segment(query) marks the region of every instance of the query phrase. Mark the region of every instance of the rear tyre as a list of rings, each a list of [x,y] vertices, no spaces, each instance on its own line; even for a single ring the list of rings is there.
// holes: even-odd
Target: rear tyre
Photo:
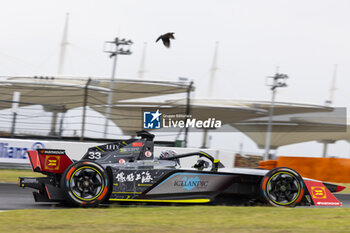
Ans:
[[[305,191],[305,186],[302,177],[294,170],[290,168],[284,167],[279,167],[270,171],[266,174],[262,180],[261,185],[261,189],[263,197],[268,203],[274,206],[283,207],[295,207],[302,199],[304,195]]]
[[[109,179],[106,170],[100,165],[94,162],[90,161],[80,161],[73,164],[66,169],[61,178],[61,187],[67,200],[74,205],[84,207],[91,207],[96,206],[103,202],[107,198],[109,191]]]

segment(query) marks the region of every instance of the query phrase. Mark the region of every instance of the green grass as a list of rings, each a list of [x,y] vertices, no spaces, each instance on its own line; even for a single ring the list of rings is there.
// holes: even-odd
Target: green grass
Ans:
[[[168,207],[144,207],[122,207],[86,209],[40,210],[17,210],[4,212],[0,212],[0,232],[120,232],[141,232],[164,233],[175,232],[179,233],[194,232],[265,232],[263,233],[272,232],[346,232],[350,231],[350,208],[285,208],[263,207],[236,207],[214,206]]]
[[[18,177],[38,177],[45,176],[41,174],[36,172],[32,172],[32,170],[13,169],[0,169],[0,182],[15,183],[19,182],[18,181]]]

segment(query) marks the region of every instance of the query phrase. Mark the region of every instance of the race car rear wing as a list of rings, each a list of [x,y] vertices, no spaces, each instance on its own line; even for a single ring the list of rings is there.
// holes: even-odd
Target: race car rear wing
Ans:
[[[27,152],[32,169],[34,172],[49,173],[63,173],[67,167],[73,163],[73,162],[66,154],[64,150],[44,149],[39,149],[36,151],[29,151]]]

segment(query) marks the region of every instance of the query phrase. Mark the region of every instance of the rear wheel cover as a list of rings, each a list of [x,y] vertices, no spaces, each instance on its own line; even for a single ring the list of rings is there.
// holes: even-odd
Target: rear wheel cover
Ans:
[[[89,161],[81,161],[74,164],[67,168],[63,175],[61,179],[61,186],[67,199],[72,203],[76,205],[83,206],[95,206],[102,202],[107,196],[109,183],[107,174],[105,169],[98,164],[94,162]]]
[[[264,197],[267,202],[275,206],[281,206],[292,207],[298,204],[304,196],[305,186],[302,179],[298,173],[292,169],[288,168],[277,168],[272,170],[266,174],[262,181],[261,188]]]

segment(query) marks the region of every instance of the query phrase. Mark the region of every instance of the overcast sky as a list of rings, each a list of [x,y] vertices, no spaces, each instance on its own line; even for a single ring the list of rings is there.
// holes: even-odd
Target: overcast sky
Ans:
[[[119,57],[116,77],[125,78],[137,78],[144,42],[148,42],[146,60],[146,79],[175,80],[180,76],[193,79],[197,88],[195,97],[206,97],[208,88],[209,74],[214,54],[215,42],[219,41],[218,68],[214,90],[214,97],[255,100],[269,100],[271,94],[265,84],[265,77],[274,74],[278,65],[280,73],[289,74],[288,87],[279,90],[277,101],[283,101],[316,104],[323,104],[328,97],[334,65],[338,63],[337,88],[334,101],[336,106],[349,107],[350,49],[350,35],[349,31],[350,13],[350,1],[346,0],[263,0],[179,0],[175,1],[155,0],[140,1],[132,0],[125,1],[113,0],[61,0],[57,1],[41,0],[2,1],[0,9],[0,29],[1,33],[0,56],[0,75],[53,75],[57,73],[59,53],[66,11],[70,13],[70,19],[67,52],[64,75],[110,77],[112,62],[103,51],[104,41],[112,40],[117,36],[133,40],[132,55]],[[157,36],[167,32],[175,32],[176,41],[172,41],[172,46],[169,50],[159,43],[155,43]],[[349,153],[348,147],[342,144],[343,152]]]

